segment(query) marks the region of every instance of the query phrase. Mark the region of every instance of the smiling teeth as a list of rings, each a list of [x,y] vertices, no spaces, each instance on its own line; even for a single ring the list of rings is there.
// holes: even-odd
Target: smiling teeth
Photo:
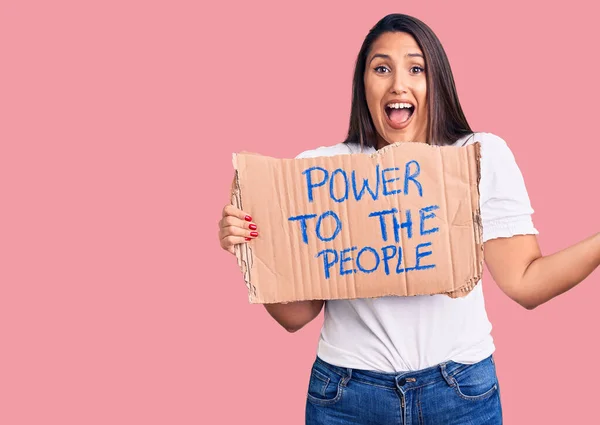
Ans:
[[[412,108],[412,105],[408,103],[391,103],[393,104],[388,104],[387,107],[393,109]]]

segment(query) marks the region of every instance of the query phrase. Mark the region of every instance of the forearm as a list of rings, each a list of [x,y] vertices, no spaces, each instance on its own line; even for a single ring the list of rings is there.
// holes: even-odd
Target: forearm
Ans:
[[[527,291],[523,301],[526,307],[533,308],[542,304],[574,287],[594,271],[600,264],[600,232],[578,243],[551,255],[540,257],[533,261],[527,268],[523,276],[520,286]]]
[[[309,301],[301,301],[284,304],[280,303],[274,304],[264,304],[265,308],[272,317],[283,327],[290,332],[295,332],[314,319],[320,312],[323,306],[324,302],[323,300],[313,300]]]

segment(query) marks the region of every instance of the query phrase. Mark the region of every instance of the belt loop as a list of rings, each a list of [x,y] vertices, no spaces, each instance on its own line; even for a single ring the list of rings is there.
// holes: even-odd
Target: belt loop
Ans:
[[[441,364],[440,365],[440,370],[443,377],[449,386],[454,387],[455,383],[454,379],[447,373],[446,368],[447,363],[443,363]]]
[[[341,385],[345,387],[350,380],[351,380],[352,374],[352,369],[350,368],[346,368],[346,376],[344,376],[341,382]]]

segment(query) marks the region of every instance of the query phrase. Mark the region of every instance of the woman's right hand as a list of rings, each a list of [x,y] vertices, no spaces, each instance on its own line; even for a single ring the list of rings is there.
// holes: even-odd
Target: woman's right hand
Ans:
[[[235,255],[235,245],[248,242],[256,238],[258,235],[257,227],[249,214],[231,205],[227,205],[223,208],[222,217],[219,223],[219,236],[221,247]],[[279,303],[263,304],[270,315],[282,326],[289,332],[295,332],[315,318],[321,310],[324,304],[324,300],[311,300],[286,303]]]
[[[233,254],[235,254],[234,246],[243,243],[250,241],[258,236],[257,225],[253,223],[250,215],[232,205],[226,205],[223,209],[222,214],[222,218],[219,223],[219,237],[221,247]]]

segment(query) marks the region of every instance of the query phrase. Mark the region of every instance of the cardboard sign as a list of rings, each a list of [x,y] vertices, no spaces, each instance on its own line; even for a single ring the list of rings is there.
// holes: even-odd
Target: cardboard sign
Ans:
[[[462,297],[472,290],[483,274],[482,230],[479,207],[480,147],[478,142],[464,147],[434,146],[422,143],[402,143],[398,142],[371,154],[354,154],[302,159],[277,159],[249,153],[233,154],[235,174],[232,197],[232,204],[252,215],[261,235],[253,241],[236,246],[236,254],[248,289],[250,303],[271,303],[318,299],[345,299],[379,297],[389,295],[404,296],[446,294],[451,297]]]

